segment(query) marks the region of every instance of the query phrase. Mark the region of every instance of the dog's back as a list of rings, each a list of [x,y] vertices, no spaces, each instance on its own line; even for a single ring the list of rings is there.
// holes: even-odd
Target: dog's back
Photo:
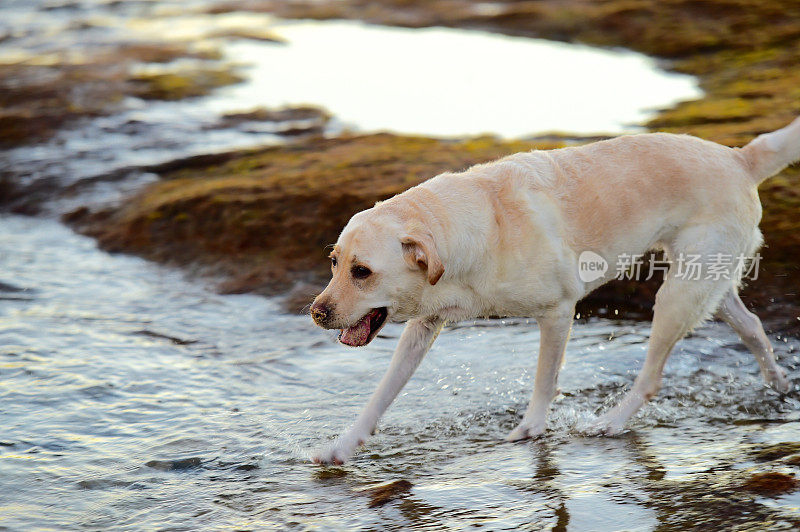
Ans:
[[[731,217],[730,223],[756,225],[760,217],[760,208],[753,179],[746,159],[740,151],[686,135],[655,133],[620,137],[579,147],[550,151],[560,177],[558,197],[575,244],[583,249],[601,249],[612,246],[621,239],[638,242],[635,247],[649,247],[668,236],[669,232],[682,226],[707,223],[712,221],[725,223],[724,218]]]

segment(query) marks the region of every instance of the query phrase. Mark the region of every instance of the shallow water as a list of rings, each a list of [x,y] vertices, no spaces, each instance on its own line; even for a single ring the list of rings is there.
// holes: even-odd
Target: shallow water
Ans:
[[[319,467],[308,462],[310,452],[334,438],[354,419],[387,365],[401,327],[393,324],[366,349],[348,349],[336,344],[332,334],[314,327],[307,317],[285,315],[276,301],[248,295],[219,296],[177,272],[133,257],[108,255],[51,219],[2,216],[0,220],[0,530],[67,529],[297,529],[506,528],[592,530],[679,530],[688,528],[713,507],[714,529],[743,525],[776,528],[798,526],[800,494],[733,499],[716,495],[727,474],[758,467],[746,454],[752,445],[800,440],[800,401],[796,392],[783,397],[763,387],[755,362],[726,327],[710,323],[682,342],[666,366],[663,391],[630,424],[631,430],[619,438],[585,438],[580,431],[596,413],[614,402],[630,385],[642,361],[649,324],[596,319],[576,324],[548,434],[540,441],[508,444],[501,441],[524,411],[532,386],[538,330],[530,320],[479,321],[447,327],[414,378],[380,424],[380,432],[344,467]],[[268,131],[206,130],[220,111],[270,102],[253,97],[261,88],[263,67],[249,70],[256,81],[192,102],[149,104],[131,100],[121,114],[90,121],[44,145],[3,154],[20,179],[60,178],[63,185],[120,167],[151,163],[193,153],[277,140]],[[146,32],[159,28],[154,5],[188,23],[174,28],[189,32],[203,24],[173,10],[189,3],[84,1],[43,12],[36,9],[56,2],[3,2],[6,26],[20,35],[1,47],[24,45],[47,53],[40,29],[48,28],[60,43],[83,39],[81,20],[92,18],[92,43],[119,37],[120,28]],[[68,200],[75,204],[111,200],[155,177],[138,174]],[[800,340],[773,336],[779,359],[796,383],[800,381]],[[368,488],[397,479],[411,483],[391,501],[379,506]],[[241,42],[229,45],[244,56],[259,48]],[[719,499],[736,508],[729,514],[720,511]],[[481,41],[487,35],[463,31]]]
[[[345,122],[367,130],[387,129],[399,132],[441,136],[473,135],[491,133],[513,138],[546,131],[564,131],[587,134],[628,132],[649,118],[656,108],[668,107],[680,100],[696,99],[702,95],[694,77],[661,71],[653,59],[638,53],[448,28],[406,29],[364,25],[357,22],[312,22],[275,24],[273,31],[288,42],[282,47],[242,41],[226,47],[229,56],[253,66],[252,83],[229,89],[233,97],[273,106],[302,101],[322,104]]]
[[[347,467],[325,468],[309,463],[308,453],[337,435],[355,417],[385,368],[400,330],[396,324],[364,350],[337,346],[332,335],[313,326],[307,317],[281,314],[275,302],[256,296],[220,296],[182,278],[180,274],[135,258],[106,255],[91,242],[48,220],[6,216],[0,219],[0,279],[5,285],[0,302],[0,526],[19,531],[40,528],[223,528],[256,529],[271,525],[312,529],[488,526],[493,529],[527,526],[533,529],[568,522],[572,530],[652,530],[687,509],[669,492],[654,487],[652,478],[691,486],[702,473],[721,465],[753,466],[740,454],[749,444],[795,440],[800,432],[800,403],[796,395],[781,397],[763,387],[755,363],[724,327],[712,323],[681,343],[667,365],[661,395],[631,423],[631,432],[619,438],[581,437],[579,428],[630,385],[643,356],[648,324],[595,320],[575,326],[549,433],[542,441],[511,444],[500,442],[522,414],[532,385],[537,328],[526,320],[484,321],[446,328],[420,369],[380,425],[381,430]],[[407,480],[413,486],[397,500],[372,509],[366,487],[393,480]],[[799,341],[775,338],[779,358],[796,382],[800,377]],[[754,503],[788,515],[800,511],[800,493]]]

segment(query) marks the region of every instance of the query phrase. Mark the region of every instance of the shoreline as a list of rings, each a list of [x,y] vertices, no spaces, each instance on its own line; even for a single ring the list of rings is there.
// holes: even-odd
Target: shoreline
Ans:
[[[490,137],[450,140],[379,133],[326,138],[306,134],[283,146],[227,153],[220,159],[175,161],[153,171],[161,179],[128,197],[118,209],[78,209],[64,216],[64,221],[82,233],[95,237],[105,250],[134,254],[226,279],[219,287],[221,291],[289,295],[296,309],[328,274],[323,251],[351,215],[442,171],[454,171],[520,150],[560,147],[564,142],[556,138],[505,141]],[[755,5],[744,0],[681,1],[591,2],[587,0],[496,3],[386,0],[370,3],[348,0],[332,4],[276,1],[255,4],[244,1],[219,3],[206,12],[259,11],[286,18],[357,19],[372,23],[408,27],[449,26],[609,47],[622,46],[668,62],[668,69],[697,76],[706,97],[664,109],[643,126],[648,130],[690,134],[731,146],[741,146],[758,134],[782,127],[800,113],[800,72],[790,66],[800,64],[800,8],[769,0]],[[765,182],[759,190],[765,211],[761,226],[765,236],[761,276],[742,291],[746,302],[758,310],[768,328],[786,333],[800,332],[796,257],[800,254],[800,169],[794,167]],[[593,293],[578,310],[581,315],[647,319],[658,282],[616,282]],[[165,74],[143,80],[127,74],[115,88],[140,91],[157,99],[178,99],[198,95],[187,81]],[[203,91],[239,80],[234,71],[197,72]],[[146,49],[149,58],[170,61],[187,51],[173,46],[171,50]],[[365,169],[380,176],[378,187],[369,176],[351,177]],[[301,181],[291,183],[279,177],[287,172]],[[39,134],[41,138],[63,125],[59,122]],[[6,201],[10,183],[0,178]],[[216,60],[212,52],[204,51],[204,60]],[[41,95],[28,94],[36,105]],[[6,128],[0,139],[15,132]],[[307,212],[319,213],[309,221]]]

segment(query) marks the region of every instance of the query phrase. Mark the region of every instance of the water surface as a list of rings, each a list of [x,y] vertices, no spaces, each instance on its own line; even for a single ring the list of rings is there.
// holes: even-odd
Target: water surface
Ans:
[[[283,47],[240,41],[226,48],[229,56],[253,66],[252,83],[231,89],[230,95],[244,101],[258,101],[271,106],[303,101],[322,104],[343,120],[362,130],[385,130],[439,136],[455,136],[491,133],[513,138],[552,130],[586,134],[629,132],[652,115],[655,109],[702,96],[694,77],[662,71],[653,59],[638,53],[449,28],[406,29],[371,26],[349,21],[314,22],[276,24],[272,30],[287,41]]]
[[[541,441],[510,444],[501,441],[523,413],[532,385],[538,329],[530,320],[483,321],[447,327],[402,395],[380,424],[380,432],[343,468],[325,468],[309,463],[309,452],[333,438],[353,420],[386,367],[401,327],[392,325],[366,349],[348,349],[336,344],[331,334],[314,327],[307,317],[282,314],[274,301],[255,296],[219,296],[171,271],[136,258],[105,255],[93,243],[46,219],[0,217],[0,279],[5,285],[0,297],[0,526],[13,530],[95,528],[134,529],[259,529],[269,526],[304,529],[377,528],[548,527],[568,522],[570,530],[651,530],[693,509],[663,485],[692,490],[709,469],[753,467],[743,452],[751,444],[796,440],[800,429],[800,402],[795,395],[781,397],[763,386],[756,363],[725,327],[712,323],[682,342],[667,364],[663,392],[631,422],[631,432],[619,438],[582,437],[579,430],[595,412],[611,404],[630,385],[642,361],[649,324],[597,320],[575,326],[549,431]],[[399,479],[413,486],[396,500],[372,509],[367,487]],[[779,359],[796,382],[800,377],[799,341],[774,337]],[[754,502],[754,507],[789,516],[800,512],[800,493]],[[749,508],[754,524],[764,517]]]
[[[584,438],[581,429],[629,388],[643,359],[650,324],[597,319],[576,324],[547,436],[538,441],[508,444],[501,438],[517,424],[532,389],[539,329],[531,320],[480,321],[449,326],[380,425],[380,432],[344,467],[317,467],[307,460],[313,450],[328,443],[354,419],[386,367],[401,329],[394,324],[365,349],[346,349],[305,317],[284,314],[276,301],[251,295],[221,296],[175,271],[131,257],[108,255],[52,219],[0,216],[0,530],[59,529],[318,529],[567,528],[571,530],[680,530],[714,518],[714,527],[797,527],[800,493],[771,498],[718,496],[714,482],[758,466],[747,455],[751,446],[800,439],[800,404],[797,393],[781,396],[764,387],[755,362],[726,327],[711,323],[681,342],[666,366],[663,392],[631,422],[629,431],[619,438]],[[695,94],[689,79],[666,76],[640,56],[454,30],[395,30],[340,22],[281,24],[270,22],[289,44],[224,42],[228,57],[247,63],[251,81],[199,100],[156,104],[130,99],[117,115],[89,120],[47,143],[2,154],[18,180],[58,179],[62,187],[100,173],[196,153],[280,141],[267,128],[209,129],[223,111],[281,103],[324,103],[354,127],[447,134],[489,131],[510,136],[557,128],[581,132],[619,129],[642,118],[641,110]],[[240,24],[241,13],[219,19],[190,12],[206,2],[12,1],[3,3],[0,30],[14,35],[0,45],[0,57],[46,56],[60,47],[90,47],[169,27],[180,37],[217,23]],[[113,200],[156,177],[134,173],[52,207],[55,213],[83,203]],[[779,361],[800,382],[799,340],[773,336]],[[380,507],[367,490],[377,484],[399,480],[411,483],[408,489]],[[257,25],[269,18],[247,15]],[[288,70],[293,61],[307,68]]]

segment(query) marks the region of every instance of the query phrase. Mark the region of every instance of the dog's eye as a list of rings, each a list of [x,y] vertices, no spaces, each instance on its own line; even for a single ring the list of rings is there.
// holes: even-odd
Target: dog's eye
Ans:
[[[363,279],[367,277],[372,273],[370,269],[363,266],[354,266],[351,271],[353,277],[357,279]]]
[[[337,265],[337,261],[336,257],[330,257],[331,261],[332,267],[336,267]]]

